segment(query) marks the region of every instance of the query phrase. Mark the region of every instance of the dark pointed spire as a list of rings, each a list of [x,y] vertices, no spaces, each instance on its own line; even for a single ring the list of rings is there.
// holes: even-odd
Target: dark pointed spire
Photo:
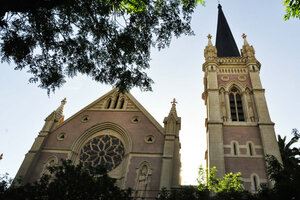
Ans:
[[[233,36],[230,29],[226,19],[222,10],[222,7],[219,3],[218,8],[218,21],[217,28],[216,45],[215,45],[217,49],[217,57],[240,57],[240,54],[236,44]]]

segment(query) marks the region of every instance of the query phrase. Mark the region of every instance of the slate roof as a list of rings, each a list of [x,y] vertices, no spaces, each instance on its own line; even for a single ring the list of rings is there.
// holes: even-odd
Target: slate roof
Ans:
[[[226,19],[224,14],[222,10],[222,7],[219,3],[218,8],[218,19],[217,28],[216,45],[215,45],[217,49],[217,57],[241,57],[240,53],[237,46]]]

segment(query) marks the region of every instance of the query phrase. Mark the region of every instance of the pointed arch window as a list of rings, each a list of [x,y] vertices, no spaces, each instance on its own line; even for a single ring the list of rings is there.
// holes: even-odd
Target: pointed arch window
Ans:
[[[237,145],[234,141],[233,143],[233,151],[234,155],[237,155]]]
[[[106,109],[109,109],[111,105],[112,99],[111,101],[111,97],[107,102]]]
[[[234,87],[233,87],[230,92],[229,96],[230,104],[230,109],[232,121],[245,121],[244,116],[242,101],[241,95],[240,95],[238,90]]]
[[[120,109],[123,109],[125,101],[124,102],[124,97],[122,100],[121,98],[120,105]]]
[[[258,191],[259,187],[259,179],[257,175],[252,175],[252,188],[256,193]]]
[[[118,94],[115,100],[114,107],[112,108],[116,109],[117,107],[117,106],[119,99],[119,94]]]
[[[253,148],[251,143],[248,143],[249,151],[250,156],[253,156]]]

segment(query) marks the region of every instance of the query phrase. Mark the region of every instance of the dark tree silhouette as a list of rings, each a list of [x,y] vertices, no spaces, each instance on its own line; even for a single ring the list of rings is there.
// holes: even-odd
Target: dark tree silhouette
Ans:
[[[4,180],[0,185],[0,199],[5,200],[22,200],[26,199],[45,200],[81,200],[85,199],[90,200],[97,200],[101,199],[106,200],[127,200],[131,199],[131,190],[122,190],[116,186],[116,182],[115,179],[109,177],[106,171],[106,168],[100,166],[92,169],[86,169],[80,165],[73,166],[70,161],[63,161],[61,166],[49,167],[50,175],[43,175],[41,179],[32,184],[28,184],[16,186],[7,187],[7,184]]]
[[[265,199],[278,199],[293,200],[300,199],[300,157],[299,159],[300,153],[300,148],[292,147],[295,143],[299,141],[300,136],[297,129],[293,129],[292,133],[294,137],[288,142],[286,141],[286,137],[282,138],[278,135],[278,143],[282,159],[282,164],[273,156],[267,156],[267,164],[268,162],[267,168],[268,174],[271,180],[275,182],[274,188],[270,189],[264,188],[263,189],[260,195],[266,197]]]
[[[170,1],[158,0],[22,0],[2,0],[0,10],[0,54],[3,63],[13,61],[16,65],[15,70],[25,69],[33,75],[28,82],[39,82],[39,87],[47,89],[48,93],[63,85],[66,77],[74,77],[79,73],[84,74],[101,83],[110,84],[123,90],[128,90],[136,86],[143,90],[151,90],[152,79],[143,71],[149,67],[151,47],[164,48],[170,44],[172,37],[178,37],[183,34],[192,35],[191,24],[191,16],[198,3],[203,4],[203,0],[174,0]]]

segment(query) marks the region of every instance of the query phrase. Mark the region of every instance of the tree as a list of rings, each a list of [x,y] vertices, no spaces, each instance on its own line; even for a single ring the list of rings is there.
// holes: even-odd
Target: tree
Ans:
[[[208,200],[210,199],[209,194],[209,190],[207,189],[203,190],[199,190],[196,186],[190,186],[180,186],[176,188],[172,188],[171,190],[167,190],[166,188],[162,188],[160,192],[159,193],[157,200]]]
[[[299,192],[300,184],[300,148],[292,147],[295,143],[299,141],[300,135],[298,129],[293,129],[292,133],[294,137],[288,142],[286,142],[286,137],[282,138],[278,134],[278,143],[282,159],[282,164],[273,156],[267,156],[267,171],[270,179],[275,181],[274,188],[268,191],[266,188],[262,191],[264,196],[272,196],[272,199],[285,199],[287,200],[300,199],[300,190]]]
[[[101,199],[106,200],[111,200],[130,199],[131,189],[125,191],[120,189],[115,185],[116,181],[115,179],[109,177],[104,166],[99,166],[95,168],[86,169],[81,165],[72,166],[71,161],[62,161],[62,166],[49,167],[50,175],[45,174],[37,181],[32,184],[27,184],[16,187],[17,186],[12,186],[6,189],[1,199],[6,200],[14,199],[15,200],[27,199],[46,200],[80,200],[84,199],[95,200]]]
[[[284,20],[287,20],[291,18],[289,17],[299,18],[300,20],[300,0],[283,0],[283,4],[286,8],[286,13],[284,17]]]
[[[119,87],[122,91],[137,86],[144,90],[151,90],[152,79],[148,77],[144,70],[149,68],[150,54],[151,47],[156,47],[160,50],[170,45],[172,37],[178,37],[182,35],[194,35],[190,25],[192,13],[199,3],[204,5],[204,0],[174,0],[170,1],[158,0],[26,0],[22,1],[16,0],[5,0],[1,2],[0,15],[0,54],[3,62],[9,62],[13,61],[16,65],[15,70],[26,70],[33,75],[28,82],[39,82],[39,87],[47,89],[48,93],[63,85],[66,77],[74,77],[79,73],[84,74],[99,82]]]

